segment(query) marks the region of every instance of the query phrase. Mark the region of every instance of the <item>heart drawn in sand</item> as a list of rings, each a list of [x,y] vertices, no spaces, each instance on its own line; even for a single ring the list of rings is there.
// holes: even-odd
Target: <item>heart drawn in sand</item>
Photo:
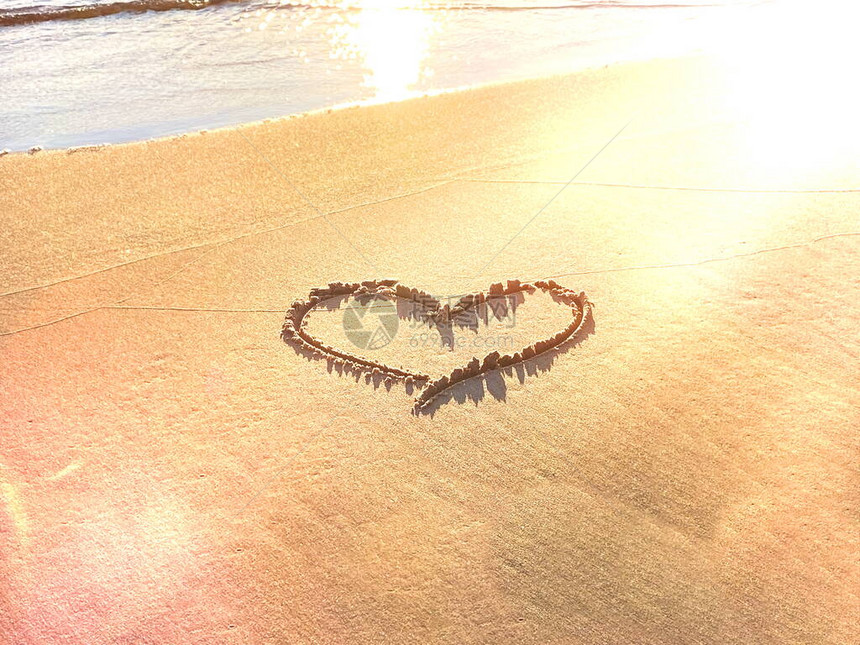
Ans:
[[[387,382],[404,381],[407,385],[421,390],[415,401],[413,412],[419,414],[424,411],[435,397],[459,383],[492,371],[509,368],[577,339],[592,315],[592,306],[584,293],[577,293],[563,287],[552,280],[524,283],[517,280],[508,280],[506,285],[499,283],[491,285],[486,293],[480,292],[464,296],[453,305],[443,304],[430,294],[401,284],[397,280],[383,279],[352,283],[333,282],[326,287],[312,289],[307,300],[296,300],[288,309],[281,333],[282,339],[299,351],[305,351],[330,361],[341,368],[382,378]],[[449,374],[435,378],[423,373],[390,366],[328,345],[307,331],[308,314],[325,300],[335,298],[376,298],[394,301],[402,299],[420,307],[424,321],[430,325],[439,327],[450,324],[461,316],[472,314],[479,308],[510,296],[530,293],[540,290],[550,295],[556,302],[569,307],[572,312],[572,319],[568,325],[550,337],[527,346],[511,355],[492,351],[481,360],[474,356],[465,366],[456,368]]]

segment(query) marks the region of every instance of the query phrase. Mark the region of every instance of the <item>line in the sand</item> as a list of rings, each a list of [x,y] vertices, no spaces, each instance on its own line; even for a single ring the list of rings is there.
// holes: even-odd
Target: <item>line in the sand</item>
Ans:
[[[571,185],[580,174],[610,145],[616,140],[635,118],[635,115],[599,149],[562,187],[556,194],[527,221],[519,231],[498,250],[472,279],[473,280],[481,275],[504,250],[540,215],[556,200],[567,187]]]
[[[50,282],[1,293],[0,298],[14,296],[33,291],[50,288],[142,262],[197,249],[213,247],[185,265],[176,273],[154,286],[159,286],[202,258],[211,251],[236,241],[258,235],[263,235],[314,221],[323,217],[323,214],[289,222],[265,229],[248,231],[219,241],[211,241],[161,252],[73,276],[58,279]],[[354,210],[406,198],[436,189],[458,181],[454,179],[441,181],[410,192],[393,195],[376,200],[371,200],[329,211],[324,215],[333,215],[340,214]]]
[[[551,279],[570,276],[603,274],[616,272],[691,267],[712,263],[727,261],[790,249],[800,248],[831,239],[860,236],[860,232],[843,232],[818,237],[809,241],[775,247],[766,248],[719,258],[709,258],[693,262],[656,265],[640,265],[565,273],[543,276],[539,279]],[[86,310],[67,315],[57,319],[29,327],[10,331],[0,332],[0,337],[14,335],[46,327],[101,310],[124,310],[178,311],[223,313],[283,313],[283,309],[246,309],[208,308],[141,306],[123,306],[115,304],[109,304],[94,307]],[[15,311],[30,311],[25,308],[20,308]]]
[[[320,214],[258,231],[248,231],[221,241],[200,243],[138,258],[85,273],[58,279],[50,282],[1,293],[0,297],[9,297],[61,285],[154,259],[184,252],[212,247],[166,279],[149,288],[156,288],[162,285],[205,256],[225,245],[245,238],[274,232],[320,219]],[[597,182],[572,182],[572,185],[655,190],[766,194],[825,194],[858,193],[860,188],[830,189],[765,189],[665,186]],[[465,178],[452,178],[409,192],[360,203],[327,212],[327,216],[348,212],[348,211],[406,198],[436,189],[457,182],[476,183],[527,184],[562,185],[563,181]]]
[[[740,193],[763,194],[804,194],[855,193],[860,192],[860,188],[810,189],[761,189],[739,188],[669,186],[600,182],[564,182],[560,180],[527,180],[505,179],[459,178],[458,181],[470,183],[526,184],[533,185],[568,185],[623,188],[655,190],[680,191]]]
[[[378,272],[377,268],[352,242],[343,232],[341,229],[328,219],[327,215],[312,202],[280,169],[276,167],[268,157],[261,152],[239,127],[236,131],[266,163],[312,208],[332,227],[335,231],[373,270]]]
[[[275,313],[284,314],[284,308],[274,309],[248,308],[213,308],[191,307],[169,306],[121,305],[110,305],[102,307],[102,309],[127,310],[146,310],[169,311],[196,312],[229,313]]]
[[[10,291],[0,294],[0,297],[8,297],[18,295],[32,291],[43,289],[82,279],[149,260],[164,256],[198,249],[213,245],[215,242],[206,242],[200,244],[155,254],[138,258],[114,265],[97,269],[87,273],[58,279],[51,282]]]
[[[696,261],[681,263],[644,265],[638,265],[577,272],[561,273],[543,277],[543,279],[550,279],[562,277],[601,274],[617,272],[656,269],[661,269],[691,267],[743,258],[779,251],[805,247],[825,240],[845,237],[860,236],[860,232],[843,232],[818,237],[809,241],[761,249],[732,255],[724,257],[710,258]]]

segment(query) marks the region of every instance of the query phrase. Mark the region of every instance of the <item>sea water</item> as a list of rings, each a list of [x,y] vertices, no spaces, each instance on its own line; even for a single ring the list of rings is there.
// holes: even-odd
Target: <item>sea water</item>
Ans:
[[[59,147],[128,141],[224,126],[354,102],[398,100],[427,92],[571,71],[620,61],[691,53],[732,37],[732,27],[751,13],[780,0],[600,0],[484,0],[468,1],[372,0],[309,0],[305,2],[249,0],[0,0],[0,148]]]

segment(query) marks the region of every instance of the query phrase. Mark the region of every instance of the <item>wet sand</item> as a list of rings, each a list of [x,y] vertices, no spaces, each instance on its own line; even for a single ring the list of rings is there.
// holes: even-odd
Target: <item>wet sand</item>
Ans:
[[[857,481],[860,326],[860,155],[850,132],[835,140],[815,136],[819,123],[803,123],[789,155],[767,121],[738,107],[731,76],[710,60],[695,59],[626,65],[385,105],[338,110],[176,138],[86,150],[0,157],[0,388],[0,643],[849,643],[858,638]],[[432,414],[414,415],[404,385],[366,384],[296,352],[279,338],[286,309],[316,286],[388,277],[440,297],[478,292],[509,279],[557,281],[593,302],[593,329],[554,359],[457,387]],[[517,334],[545,334],[557,311],[536,305],[517,319]],[[404,346],[403,366],[423,370],[421,349]]]

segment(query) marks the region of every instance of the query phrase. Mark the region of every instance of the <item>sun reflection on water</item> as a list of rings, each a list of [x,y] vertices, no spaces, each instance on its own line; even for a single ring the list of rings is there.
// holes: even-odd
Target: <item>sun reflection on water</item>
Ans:
[[[362,77],[361,85],[371,92],[370,98],[376,101],[392,101],[402,99],[416,93],[421,82],[433,75],[427,63],[430,36],[438,30],[449,11],[436,4],[433,11],[425,11],[425,0],[312,0],[300,3],[289,0],[282,0],[277,4],[244,12],[235,19],[245,33],[263,39],[278,37],[286,39],[282,44],[295,61],[305,64],[317,64],[327,58],[331,63],[325,73],[353,69]]]
[[[432,13],[421,11],[419,7],[408,8],[397,0],[363,0],[360,10],[345,14],[343,20],[330,29],[331,57],[345,60],[359,60],[364,71],[364,85],[372,89],[376,100],[387,101],[401,99],[413,93],[416,86],[422,78],[430,75],[430,71],[423,66],[427,55],[429,37],[436,27]]]

